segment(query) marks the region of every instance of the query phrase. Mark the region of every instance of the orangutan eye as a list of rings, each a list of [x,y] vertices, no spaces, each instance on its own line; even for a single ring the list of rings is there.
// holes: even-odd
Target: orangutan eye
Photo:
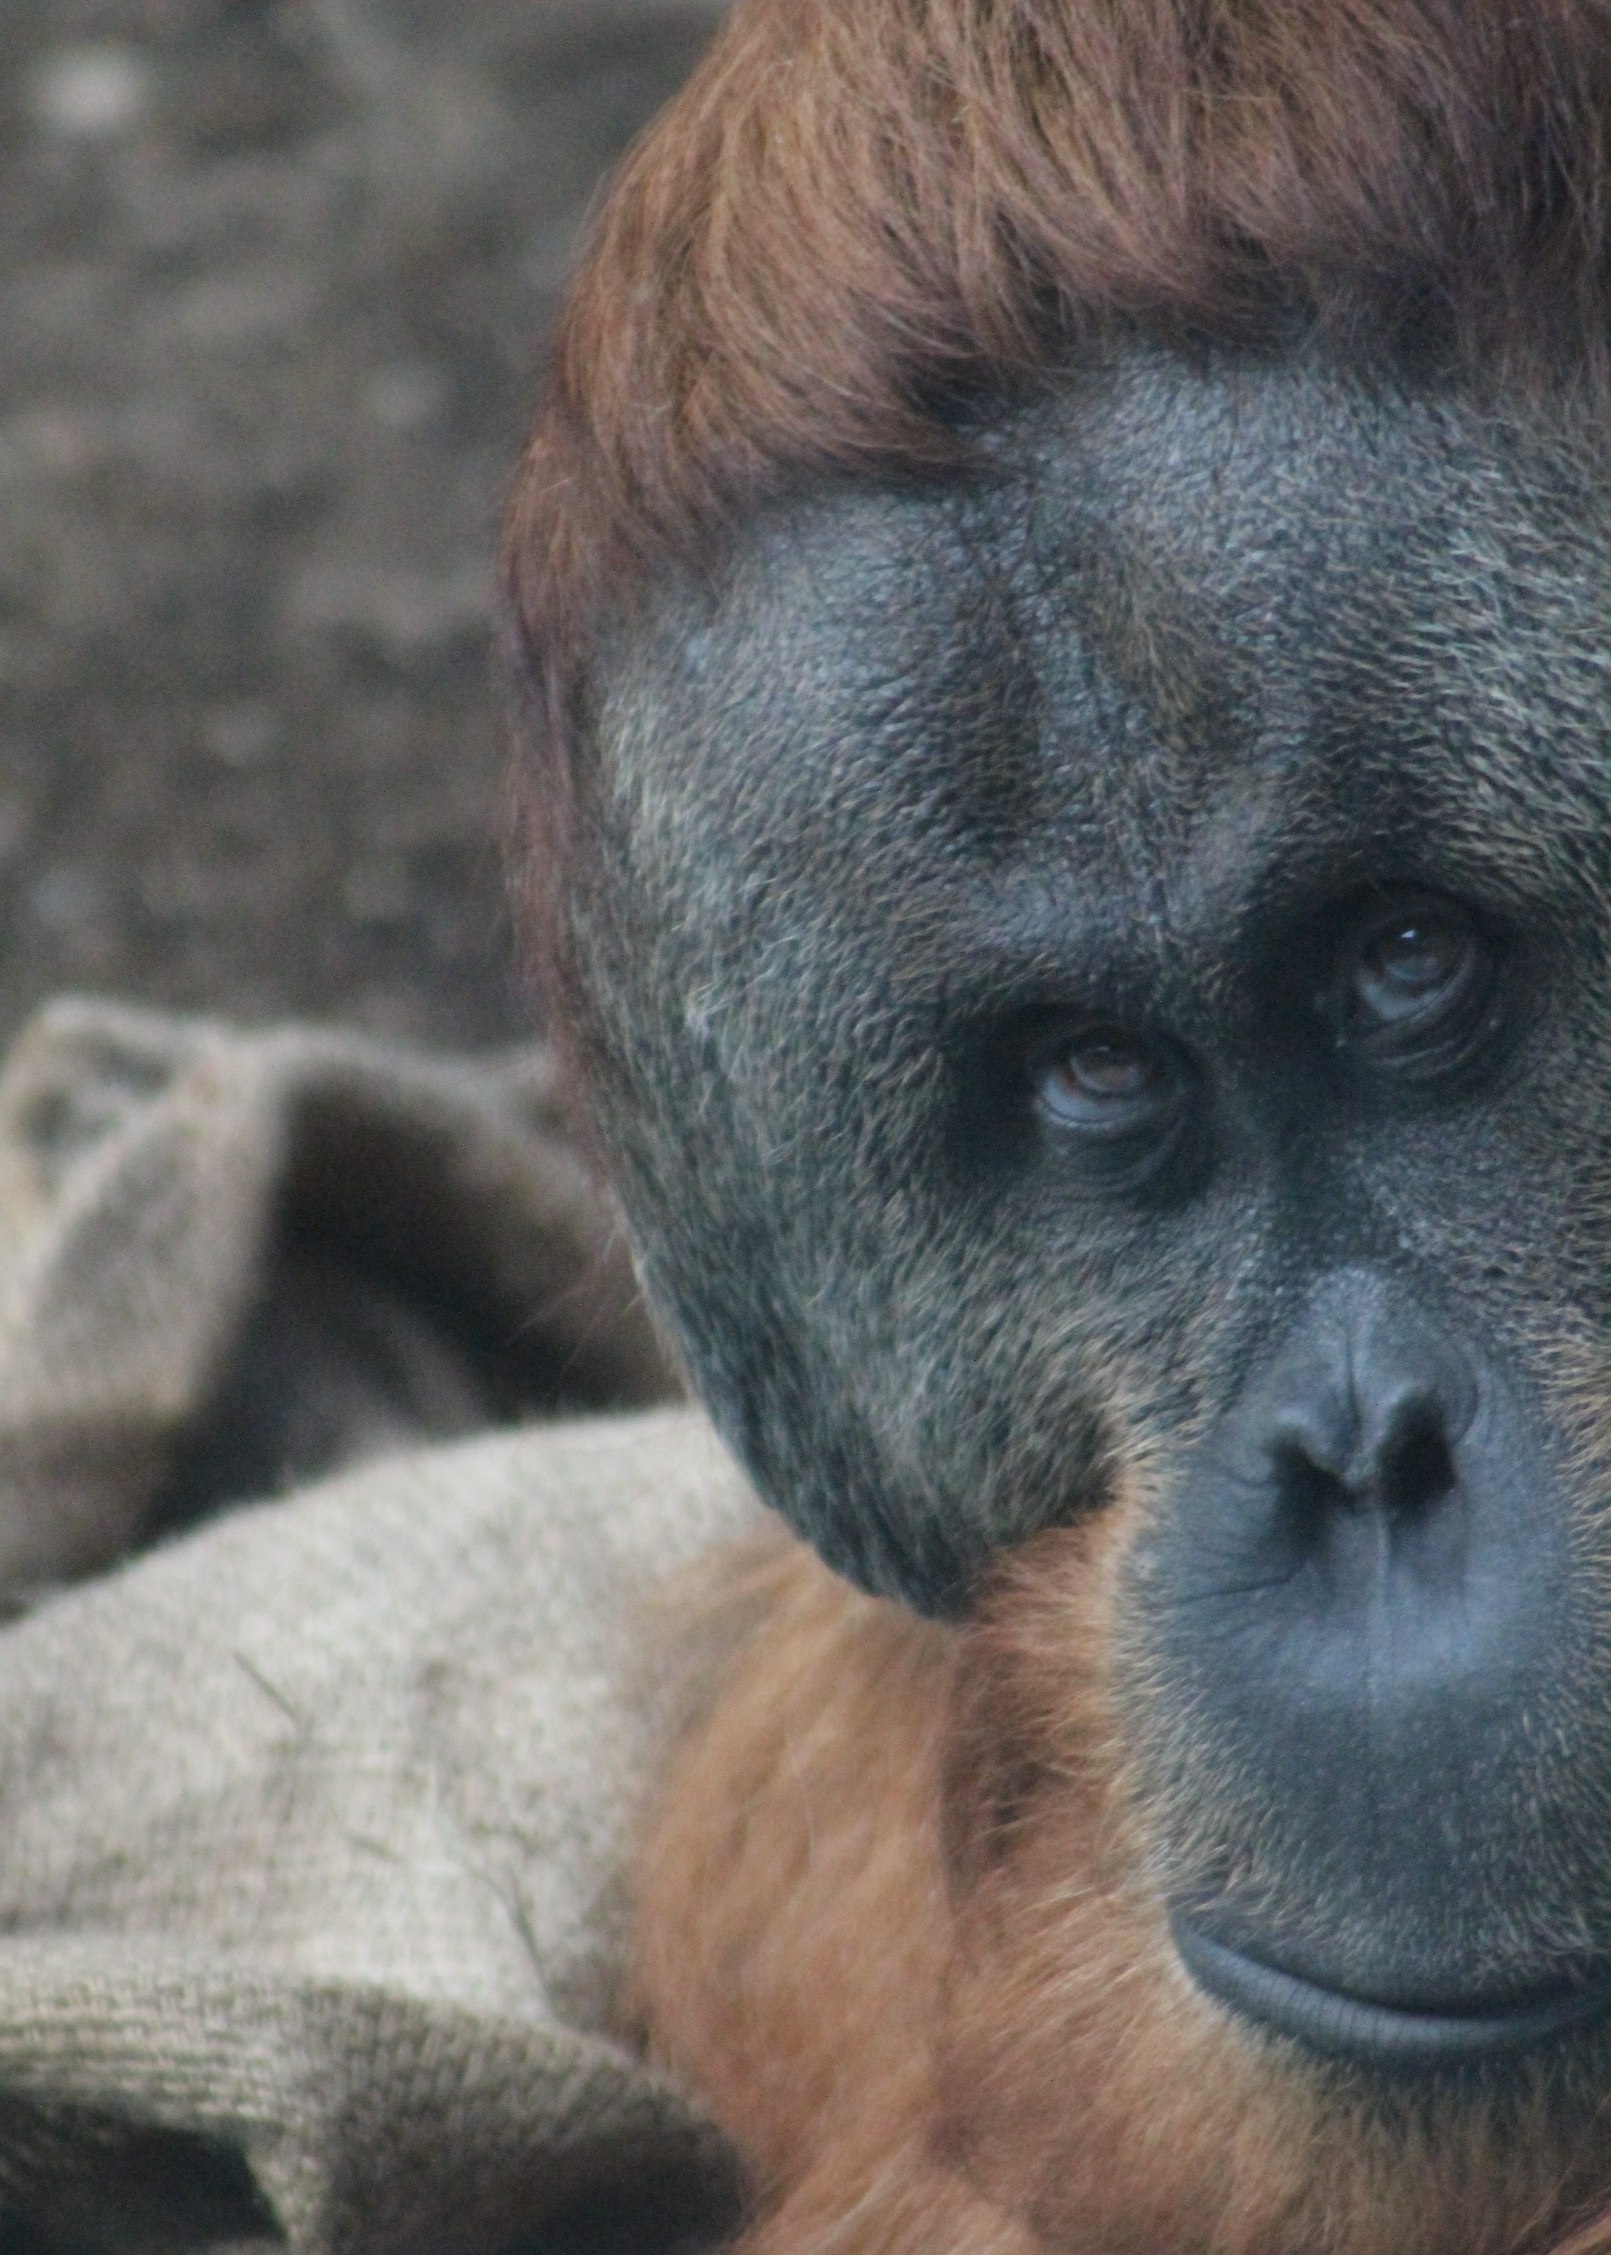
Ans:
[[[1396,916],[1365,939],[1354,961],[1351,982],[1354,1002],[1361,1015],[1380,1024],[1395,1024],[1440,1010],[1465,989],[1475,970],[1479,953],[1478,939],[1468,924],[1447,913],[1419,912],[1407,917]]]
[[[1457,906],[1446,902],[1410,902],[1377,915],[1361,928],[1340,962],[1332,1009],[1338,1042],[1366,1066],[1436,1071],[1465,1058],[1480,1027],[1492,986],[1493,951],[1471,918]]]
[[[1057,1125],[1109,1134],[1126,1132],[1147,1126],[1167,1107],[1174,1088],[1173,1074],[1157,1048],[1117,1024],[1095,1024],[1081,1030],[1056,1050],[1041,1068],[1037,1091],[1044,1110]]]

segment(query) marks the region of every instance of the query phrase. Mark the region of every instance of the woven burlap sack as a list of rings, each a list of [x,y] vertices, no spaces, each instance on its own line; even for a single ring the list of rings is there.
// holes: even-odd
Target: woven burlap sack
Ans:
[[[714,2245],[733,2214],[732,2163],[705,2124],[622,2044],[612,2026],[631,1839],[669,1737],[698,1694],[702,1661],[659,1594],[699,1557],[753,1527],[756,1508],[697,1411],[626,1408],[668,1387],[614,1230],[560,1133],[550,1072],[540,1056],[458,1067],[315,1031],[254,1034],[73,1003],[36,1023],[0,1075],[0,1576],[14,1616],[0,1634],[0,2220],[0,2244],[41,2255],[290,2248],[302,2255],[596,2255]],[[530,1422],[579,1401],[598,1414]]]

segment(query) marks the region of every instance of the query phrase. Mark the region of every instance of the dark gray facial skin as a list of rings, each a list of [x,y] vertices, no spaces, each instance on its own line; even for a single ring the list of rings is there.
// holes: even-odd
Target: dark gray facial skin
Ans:
[[[570,903],[585,1047],[646,1280],[719,1423],[769,1499],[844,1573],[927,1611],[960,1613],[994,1552],[1080,1514],[1144,1497],[1122,1590],[1120,1705],[1154,1803],[1157,1868],[1184,1960],[1205,1989],[1311,2049],[1387,2068],[1534,2049],[1600,2009],[1611,1952],[1611,1473],[1600,1431],[1610,1313],[1611,483],[1565,413],[1408,396],[1309,364],[1201,368],[1138,353],[996,431],[976,478],[906,491],[846,486],[763,514],[704,587],[667,586],[599,689],[593,860]]]

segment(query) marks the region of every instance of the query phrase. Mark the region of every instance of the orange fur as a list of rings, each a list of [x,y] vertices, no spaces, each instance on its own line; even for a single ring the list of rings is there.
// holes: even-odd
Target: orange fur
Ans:
[[[1127,1792],[1122,1744],[1108,1707],[1110,1588],[1131,1515],[1042,1536],[1006,1567],[978,1621],[958,1631],[922,1623],[840,1586],[802,1549],[773,1562],[765,1618],[677,1761],[643,1859],[634,1992],[636,2022],[658,2058],[706,2100],[752,2165],[759,2203],[743,2255],[1343,2255],[1606,2255],[1611,2247],[1611,2136],[1600,2126],[1569,2146],[1541,2100],[1518,2099],[1503,2122],[1478,2105],[1387,2106],[1260,2043],[1196,1993],[1176,1963],[1148,1883],[1144,1822]]]
[[[930,2050],[949,1926],[939,1845],[939,1770],[956,1644],[951,1633],[852,1592],[792,1544],[760,1569],[769,1585],[766,1615],[708,1716],[691,1732],[644,1850],[631,2015],[659,2061],[704,2097],[752,2167],[760,2213],[744,2255],[922,2250],[924,2255],[1027,2255],[1031,2244],[1008,2220],[973,2199],[931,2151],[938,2105]]]

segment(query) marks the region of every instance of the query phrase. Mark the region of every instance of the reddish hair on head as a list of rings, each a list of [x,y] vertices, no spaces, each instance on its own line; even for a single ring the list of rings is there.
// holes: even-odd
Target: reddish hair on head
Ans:
[[[1266,348],[1315,332],[1364,361],[1404,360],[1511,381],[1604,385],[1611,320],[1611,0],[739,0],[701,68],[639,145],[603,206],[562,326],[550,386],[524,458],[508,521],[504,569],[539,765],[529,796],[543,868],[535,872],[538,923],[552,922],[579,749],[579,698],[599,618],[661,554],[695,555],[757,491],[820,468],[912,469],[957,459],[959,403],[1021,394],[1108,336]]]

